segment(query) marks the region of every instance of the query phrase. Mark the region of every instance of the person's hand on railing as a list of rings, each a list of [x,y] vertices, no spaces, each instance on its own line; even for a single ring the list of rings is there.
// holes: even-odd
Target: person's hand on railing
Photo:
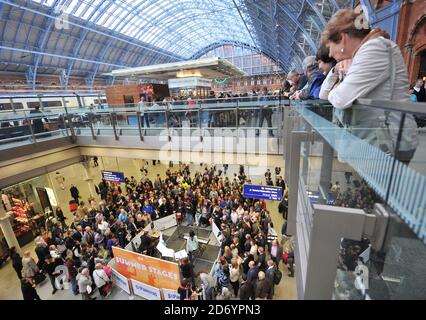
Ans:
[[[300,100],[301,91],[296,91],[291,97],[290,95],[290,100]]]

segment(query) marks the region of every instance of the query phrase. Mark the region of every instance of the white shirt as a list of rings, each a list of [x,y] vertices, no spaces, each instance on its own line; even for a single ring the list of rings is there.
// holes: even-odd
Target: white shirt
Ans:
[[[234,224],[236,224],[238,221],[238,214],[236,212],[232,212],[231,215],[231,219]]]
[[[102,221],[99,225],[98,223],[98,228],[101,233],[104,234],[106,230],[107,228],[108,230],[109,224],[109,223],[105,221]]]
[[[103,286],[109,282],[110,280],[108,276],[103,269],[95,269],[93,272],[93,278],[96,285],[99,288]]]
[[[255,243],[253,246],[252,244],[250,251],[250,255],[251,253],[256,261],[257,259],[257,255],[258,247]]]
[[[55,259],[58,258],[60,258],[61,257],[59,253],[55,250],[51,250],[50,253],[51,257]]]
[[[139,113],[140,111],[143,116],[147,107],[145,103],[142,101],[141,100],[138,104],[138,107]]]
[[[231,265],[230,272],[230,281],[233,282],[237,282],[239,279],[240,275],[240,271],[238,267],[237,268],[233,268]]]
[[[186,249],[186,250],[188,253],[198,249],[198,240],[196,236],[194,236],[192,240],[190,236],[187,240]]]

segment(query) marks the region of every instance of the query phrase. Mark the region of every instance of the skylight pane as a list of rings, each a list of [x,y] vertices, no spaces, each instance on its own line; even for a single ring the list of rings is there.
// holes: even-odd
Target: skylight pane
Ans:
[[[73,12],[74,8],[79,4],[79,1],[75,0],[74,0],[67,6],[66,6],[64,11],[69,14],[72,12]]]
[[[82,2],[79,6],[74,14],[75,16],[80,17],[81,15],[87,7],[88,5],[86,3]]]

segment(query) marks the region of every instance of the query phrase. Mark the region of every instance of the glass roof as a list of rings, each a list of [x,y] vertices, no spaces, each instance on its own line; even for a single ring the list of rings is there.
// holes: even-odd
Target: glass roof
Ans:
[[[55,13],[64,12],[97,25],[113,30],[122,34],[176,54],[185,58],[189,58],[210,44],[225,41],[232,41],[250,46],[255,46],[253,39],[240,15],[247,21],[251,18],[244,15],[244,11],[239,12],[237,6],[239,1],[229,0],[89,0],[70,0],[66,1],[50,0],[33,0],[33,1],[49,7],[57,6]]]

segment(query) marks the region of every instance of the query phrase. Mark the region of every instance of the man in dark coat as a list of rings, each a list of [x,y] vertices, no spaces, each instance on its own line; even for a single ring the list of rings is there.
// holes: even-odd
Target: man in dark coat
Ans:
[[[413,89],[413,94],[416,95],[417,99],[417,102],[426,102],[426,92],[424,84],[423,79],[418,79]]]
[[[259,271],[259,268],[254,261],[250,261],[249,265],[249,269],[247,273],[247,281],[251,283],[252,284],[255,289],[257,285],[257,283],[256,285]],[[255,297],[256,296],[252,296],[253,301]]]
[[[55,271],[56,267],[61,264],[60,263],[59,259],[55,259],[51,256],[49,254],[46,258],[45,263],[43,267],[43,271],[46,272],[50,280],[52,287],[52,295],[56,293],[58,289],[57,290],[55,282],[57,273]]]
[[[274,294],[274,288],[275,284],[274,281],[276,269],[276,267],[273,260],[271,258],[267,263],[268,266],[265,272],[266,276],[266,280],[269,281],[270,285],[270,291],[268,295],[268,299],[272,299],[272,298]]]
[[[264,271],[260,271],[258,275],[258,280],[255,287],[255,298],[258,299],[266,299],[270,296],[271,286],[270,282],[266,278]]]
[[[44,263],[45,265],[45,260],[48,255],[50,255],[49,249],[47,246],[39,244],[39,245],[36,246],[35,251],[36,254],[38,258],[37,267],[38,265],[39,269],[43,269]]]
[[[72,198],[74,198],[78,203],[79,199],[79,190],[73,185],[71,185],[70,191]]]
[[[11,247],[10,250],[10,257],[12,261],[12,265],[19,279],[22,279],[22,268],[23,270],[22,258],[16,250],[16,248],[15,247]]]
[[[40,108],[39,106],[35,106],[35,109],[30,111],[30,116],[32,120],[32,126],[34,134],[36,134],[44,132],[44,128],[42,120],[42,118],[37,116],[39,113],[41,116],[42,112],[38,109]]]
[[[250,300],[254,295],[254,289],[252,283],[248,282],[247,280],[247,276],[244,274],[243,273],[242,280],[239,291],[240,300]]]
[[[21,281],[21,290],[23,295],[23,299],[26,300],[41,300],[35,288],[36,286],[32,283],[31,279],[27,278],[22,278]]]

